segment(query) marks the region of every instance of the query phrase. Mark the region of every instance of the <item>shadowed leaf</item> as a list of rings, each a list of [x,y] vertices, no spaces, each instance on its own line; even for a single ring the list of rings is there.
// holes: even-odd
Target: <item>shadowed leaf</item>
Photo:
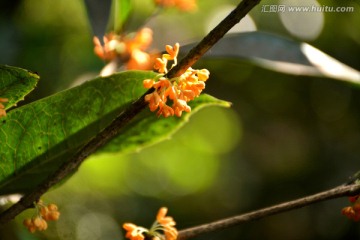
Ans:
[[[222,62],[231,61],[235,58],[248,60],[256,65],[272,70],[288,74],[312,76],[321,77],[325,77],[342,80],[358,84],[360,84],[360,72],[346,65],[308,44],[294,41],[277,35],[263,32],[245,32],[243,33],[229,34],[221,40],[205,55],[203,59],[210,58],[218,58]],[[193,45],[188,45],[181,48],[182,52],[187,52]]]

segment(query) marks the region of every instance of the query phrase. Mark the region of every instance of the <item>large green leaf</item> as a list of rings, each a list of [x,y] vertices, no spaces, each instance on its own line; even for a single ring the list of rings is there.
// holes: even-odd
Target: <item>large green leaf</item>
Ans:
[[[117,74],[104,78],[98,78],[90,82],[11,111],[0,125],[0,144],[1,148],[0,159],[0,194],[29,191],[53,172],[65,161],[98,132],[106,126],[128,105],[143,94],[145,90],[142,86],[142,79],[154,77],[155,73],[140,71],[130,71]],[[134,150],[169,136],[176,129],[188,118],[187,113],[182,119],[170,118],[157,118],[146,109],[135,119],[109,147],[105,147],[102,151],[121,151]],[[192,106],[195,111],[201,107],[209,104],[228,105],[226,103],[205,95],[198,98]]]
[[[9,101],[6,103],[4,103],[5,109],[8,109],[13,106],[20,101],[25,99],[23,98],[32,91],[35,87],[40,77],[35,73],[31,72],[27,70],[15,67],[3,65],[0,65],[0,98],[8,98]]]

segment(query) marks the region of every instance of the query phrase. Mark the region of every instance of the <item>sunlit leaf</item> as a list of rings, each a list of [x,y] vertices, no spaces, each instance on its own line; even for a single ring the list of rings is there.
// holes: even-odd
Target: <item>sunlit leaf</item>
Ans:
[[[117,33],[121,33],[127,21],[132,9],[131,1],[129,0],[113,0],[112,3],[112,9],[109,21],[108,29],[109,31],[113,31]]]
[[[207,94],[203,94],[188,104],[192,107],[191,114],[185,114],[181,118],[175,117],[166,118],[158,117],[153,113],[149,111],[143,111],[132,124],[125,129],[123,133],[115,138],[108,144],[104,148],[99,151],[99,153],[106,152],[124,152],[136,150],[137,151],[148,145],[158,142],[170,136],[189,120],[189,117],[200,109],[207,106],[218,106],[229,107],[230,103],[215,98]]]
[[[35,73],[31,72],[27,70],[15,67],[0,65],[0,98],[8,98],[9,101],[7,103],[3,103],[6,110],[13,106],[20,101],[35,88],[36,85],[39,80],[39,76]]]
[[[117,74],[104,78],[98,78],[82,85],[35,102],[9,112],[8,116],[0,124],[0,194],[28,191],[38,184],[54,171],[97,133],[106,126],[126,107],[145,92],[142,83],[143,79],[154,77],[155,73],[142,71],[130,71]],[[170,118],[165,119],[156,117],[146,109],[135,119],[109,147],[103,149],[102,151],[115,151],[126,152],[139,149],[147,145],[168,137],[180,126],[184,123],[190,114],[185,115],[182,119]],[[229,104],[205,95],[198,98],[192,105],[194,112],[200,107],[214,104],[226,106]]]
[[[221,40],[207,53],[203,59],[210,58],[218,58],[225,62],[235,58],[245,59],[255,64],[268,69],[288,74],[325,77],[347,81],[358,84],[360,84],[360,72],[344,64],[306,43],[298,42],[273,34],[262,32],[246,32],[244,33],[230,34]],[[192,46],[182,47],[182,51],[187,52]]]

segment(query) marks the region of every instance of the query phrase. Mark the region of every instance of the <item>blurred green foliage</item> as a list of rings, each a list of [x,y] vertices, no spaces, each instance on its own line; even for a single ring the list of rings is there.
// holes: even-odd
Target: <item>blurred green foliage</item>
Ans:
[[[28,234],[21,224],[23,218],[30,215],[31,211],[25,212],[0,232],[2,239],[123,239],[122,222],[129,221],[148,227],[152,222],[159,206],[169,206],[171,216],[176,219],[179,229],[256,209],[317,192],[345,182],[350,175],[359,170],[360,140],[360,93],[358,88],[342,82],[321,78],[286,75],[259,68],[247,61],[231,59],[220,62],[209,60],[198,63],[202,67],[206,66],[212,73],[205,92],[234,103],[231,110],[215,108],[203,110],[192,117],[190,123],[170,139],[135,154],[102,156],[100,160],[91,157],[67,183],[45,195],[44,201],[57,202],[61,209],[62,216],[57,224],[52,224],[46,233]],[[18,66],[38,72],[41,78],[38,88],[25,101],[31,101],[67,88],[77,79],[89,79],[98,73],[104,64],[93,55],[92,33],[84,5],[81,1],[22,0],[18,1],[3,1],[0,11],[1,51],[0,63]],[[354,239],[360,237],[360,229],[357,223],[350,222],[340,214],[341,208],[348,204],[346,199],[338,199],[202,236],[195,239]],[[360,69],[360,33],[357,29],[360,5],[357,1],[346,1],[318,0],[319,5],[354,6],[355,11],[351,13],[321,13],[324,21],[319,34],[313,38],[302,38],[300,32],[296,36],[290,33],[277,13],[263,13],[260,8],[265,4],[279,4],[278,0],[265,0],[250,13],[258,29],[275,33],[300,41],[305,41],[356,69]],[[201,39],[206,33],[208,23],[221,5],[235,5],[237,1],[199,1],[199,11],[195,13],[181,13],[175,10],[169,10],[148,22],[155,32],[153,48],[163,49],[163,45],[178,41],[182,44]],[[136,27],[141,16],[147,16],[151,2],[138,0],[134,10],[139,19],[134,18],[132,24]],[[295,5],[300,2],[287,0],[282,2]],[[313,26],[303,24],[304,31]]]

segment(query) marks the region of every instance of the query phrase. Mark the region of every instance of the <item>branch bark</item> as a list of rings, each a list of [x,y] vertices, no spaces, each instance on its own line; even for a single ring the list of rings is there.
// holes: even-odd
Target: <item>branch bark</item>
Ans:
[[[196,62],[217,42],[235,25],[240,22],[241,19],[253,8],[262,0],[243,0],[234,10],[213,29],[208,35],[204,37],[202,41],[187,54],[187,56],[182,59],[167,75],[170,78],[178,76],[183,73]]]
[[[312,204],[331,199],[337,198],[345,196],[350,196],[355,195],[360,193],[360,184],[354,183],[352,184],[339,186],[332,189],[309,196],[295,200],[283,203],[248,213],[228,218],[197,226],[186,229],[179,231],[178,240],[182,240],[190,238],[206,233],[226,228],[246,222],[257,220],[273,215],[281,213],[287,211],[295,209],[304,207]]]
[[[140,98],[128,107],[125,111],[121,112],[117,118],[107,127],[98,134],[91,140],[72,157],[61,166],[54,174],[50,175],[47,179],[31,192],[25,195],[15,204],[0,214],[0,226],[4,225],[26,209],[32,207],[34,202],[39,200],[39,198],[53,186],[59,182],[67,176],[75,171],[88,156],[94,152],[100,147],[104,145],[114,136],[120,133],[123,127],[127,124],[148,105],[144,100],[145,95],[146,95],[154,90],[150,89]],[[207,51],[218,41],[254,7],[262,0],[243,0],[234,10],[197,45],[190,51],[188,55],[184,57],[177,66],[170,70],[168,74],[167,74],[169,78],[181,75],[186,69],[190,67]]]

